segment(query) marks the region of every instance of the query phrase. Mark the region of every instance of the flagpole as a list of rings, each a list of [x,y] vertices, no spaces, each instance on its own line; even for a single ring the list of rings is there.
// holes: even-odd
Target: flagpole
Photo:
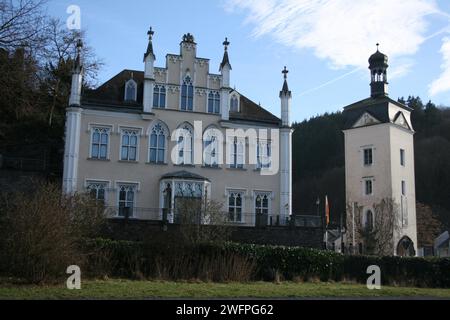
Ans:
[[[352,231],[353,239],[352,244],[353,242],[352,255],[354,252],[356,243],[355,242],[355,204],[353,201],[352,208]]]

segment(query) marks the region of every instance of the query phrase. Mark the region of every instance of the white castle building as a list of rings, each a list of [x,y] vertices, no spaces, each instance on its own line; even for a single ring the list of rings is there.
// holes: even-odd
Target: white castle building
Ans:
[[[392,247],[392,255],[416,255],[417,249],[416,205],[415,188],[414,139],[414,131],[411,120],[411,113],[412,109],[388,97],[388,83],[387,79],[388,57],[377,50],[369,59],[371,75],[371,97],[343,108],[347,121],[345,132],[345,140],[346,201],[349,207],[347,214],[347,243],[354,247],[360,244],[356,230],[375,228],[375,223],[384,219],[377,219],[374,206],[384,199],[394,200],[396,209],[395,224]],[[357,213],[362,216],[356,218]]]
[[[149,220],[161,220],[166,218],[172,223],[177,216],[177,206],[183,198],[208,199],[221,204],[230,221],[242,225],[255,225],[259,217],[267,224],[285,224],[292,212],[292,161],[291,95],[287,82],[287,69],[283,71],[285,80],[280,94],[281,120],[231,87],[230,82],[232,69],[228,53],[229,42],[225,39],[223,60],[219,68],[220,74],[210,73],[210,59],[197,57],[197,45],[192,34],[185,34],[180,44],[180,54],[167,54],[164,67],[155,67],[156,55],[153,48],[153,32],[150,28],[148,49],[145,53],[143,71],[124,70],[94,90],[82,90],[83,70],[80,41],[73,75],[70,102],[67,113],[63,187],[65,193],[88,192],[109,207],[113,217]]]

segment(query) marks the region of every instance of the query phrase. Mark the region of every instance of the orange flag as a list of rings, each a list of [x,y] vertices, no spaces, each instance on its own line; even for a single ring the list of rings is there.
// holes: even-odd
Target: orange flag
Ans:
[[[325,206],[326,222],[327,227],[330,223],[330,207],[329,205],[328,196],[326,196],[325,202]]]

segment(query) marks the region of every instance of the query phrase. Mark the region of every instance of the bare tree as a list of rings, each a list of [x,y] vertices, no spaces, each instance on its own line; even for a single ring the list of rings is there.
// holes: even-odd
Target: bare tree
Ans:
[[[55,110],[58,106],[65,108],[70,92],[70,76],[76,52],[77,41],[86,37],[84,31],[72,31],[67,29],[64,23],[57,19],[51,19],[48,21],[46,34],[47,38],[46,45],[37,53],[38,59],[42,64],[41,68],[40,77],[41,87],[46,89],[48,95],[52,98],[48,105],[48,121],[50,126],[52,126]],[[96,85],[97,75],[99,70],[104,63],[96,57],[93,48],[89,46],[83,40],[84,44],[82,54],[83,59],[84,83],[84,87],[92,87]]]
[[[0,46],[8,51],[12,51],[19,47],[36,47],[41,46],[45,38],[46,20],[46,16],[44,12],[44,7],[47,1],[48,0],[0,0]]]
[[[401,224],[398,206],[392,198],[386,198],[373,205],[373,224],[363,220],[363,206],[356,205],[353,207],[350,203],[347,207],[347,242],[358,244],[363,243],[366,254],[381,256],[388,256],[393,254],[394,250],[394,236],[400,232],[401,228]]]

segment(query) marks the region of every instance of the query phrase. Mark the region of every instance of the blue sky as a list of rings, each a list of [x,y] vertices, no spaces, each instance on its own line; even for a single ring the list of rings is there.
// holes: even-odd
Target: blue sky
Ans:
[[[446,0],[219,0],[197,0],[193,1],[171,0],[160,1],[150,0],[113,1],[109,0],[50,0],[48,13],[64,20],[68,17],[67,7],[74,4],[80,6],[82,28],[87,30],[88,43],[106,64],[99,74],[99,83],[104,82],[125,68],[143,70],[142,58],[147,44],[147,32],[150,25],[155,29],[154,45],[158,66],[165,67],[165,54],[170,53],[179,53],[179,44],[183,34],[189,32],[193,34],[198,44],[198,56],[211,59],[211,73],[217,73],[223,54],[222,40],[227,36],[231,43],[229,50],[230,58],[233,69],[231,82],[240,92],[279,116],[280,111],[278,94],[282,86],[282,68],[286,65],[290,71],[289,84],[293,94],[293,120],[300,121],[319,114],[341,110],[344,106],[369,96],[369,72],[367,68],[367,59],[376,49],[375,44],[379,42],[381,51],[389,55],[391,66],[389,70],[390,96],[395,99],[413,94],[442,105],[450,105],[450,1]]]

